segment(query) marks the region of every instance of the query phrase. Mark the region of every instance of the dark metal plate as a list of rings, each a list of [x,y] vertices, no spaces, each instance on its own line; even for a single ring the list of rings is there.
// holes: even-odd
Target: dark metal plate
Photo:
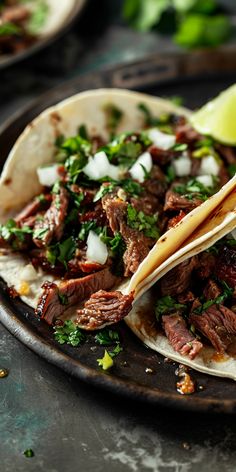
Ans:
[[[109,373],[104,373],[98,369],[96,359],[102,356],[103,348],[99,346],[94,349],[94,342],[92,338],[79,348],[61,346],[54,341],[51,329],[42,322],[36,320],[32,311],[22,301],[10,299],[7,294],[5,285],[1,280],[0,287],[1,304],[0,309],[0,319],[10,332],[30,348],[41,356],[69,373],[98,387],[102,387],[114,392],[153,403],[185,409],[200,411],[222,412],[231,413],[236,412],[236,395],[235,384],[232,380],[216,378],[192,371],[192,376],[204,389],[190,396],[182,396],[177,393],[175,387],[177,379],[175,372],[177,366],[172,363],[166,363],[162,356],[146,348],[129,330],[123,322],[118,326],[122,339],[124,350],[117,358],[113,370]],[[2,127],[0,135],[0,165],[2,166],[7,155],[15,140],[27,123],[45,108],[77,92],[87,89],[117,86],[126,87],[128,82],[130,88],[161,96],[180,95],[184,97],[184,105],[191,107],[198,106],[235,81],[234,76],[189,78],[178,80],[162,81],[162,75],[154,59],[145,62],[119,67],[89,76],[80,77],[53,90],[42,97],[25,110],[19,112]],[[153,374],[145,372],[145,368],[152,368]]]
[[[36,53],[42,49],[50,45],[55,41],[63,34],[67,31],[68,28],[72,25],[75,20],[80,14],[87,0],[79,0],[73,5],[70,12],[65,20],[53,33],[45,35],[46,36],[40,38],[32,45],[23,50],[18,53],[5,55],[0,55],[0,70],[12,65],[18,62],[27,58]]]

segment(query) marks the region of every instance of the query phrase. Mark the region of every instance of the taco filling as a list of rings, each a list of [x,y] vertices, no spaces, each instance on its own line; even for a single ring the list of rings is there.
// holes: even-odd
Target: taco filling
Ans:
[[[34,273],[43,273],[44,281],[39,294],[37,287],[36,314],[50,324],[62,316],[72,313],[76,322],[85,329],[95,329],[118,321],[127,315],[132,308],[133,294],[124,295],[116,288],[134,274],[160,236],[183,219],[187,214],[219,190],[235,173],[236,153],[234,148],[221,145],[210,138],[206,138],[197,133],[188,123],[186,117],[170,113],[163,114],[156,119],[145,105],[139,104],[139,113],[143,112],[143,125],[141,130],[116,134],[116,126],[122,118],[122,113],[116,106],[106,106],[107,128],[110,134],[110,140],[104,140],[103,136],[91,134],[81,122],[78,135],[67,138],[58,134],[54,148],[54,157],[50,165],[37,167],[37,177],[42,190],[15,216],[0,226],[1,262],[11,254],[22,254],[28,261],[27,269],[19,274],[19,283],[13,284],[20,295],[27,295],[33,288]],[[179,352],[187,353],[193,358],[201,347],[201,342],[187,331],[185,313],[190,313],[187,323],[209,339],[214,316],[220,324],[213,340],[218,349],[223,350],[228,342],[225,335],[226,328],[221,321],[223,315],[232,316],[233,292],[232,279],[227,261],[235,260],[235,248],[228,246],[226,241],[220,254],[221,260],[217,262],[214,253],[205,253],[192,258],[164,277],[160,284],[160,304],[167,308],[160,312],[162,325],[170,341]],[[223,301],[209,304],[214,299]],[[168,312],[168,303],[174,304]],[[183,342],[179,341],[179,332]]]
[[[158,322],[167,337],[170,344],[175,351],[193,360],[202,349],[204,344],[212,345],[219,354],[230,353],[236,354],[236,244],[236,240],[231,237],[225,237],[217,242],[209,249],[185,261],[166,274],[155,286],[155,295],[157,299],[155,307],[155,314]]]

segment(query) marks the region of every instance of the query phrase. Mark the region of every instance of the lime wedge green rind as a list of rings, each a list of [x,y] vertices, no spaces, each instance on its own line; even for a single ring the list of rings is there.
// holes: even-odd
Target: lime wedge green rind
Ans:
[[[208,135],[225,144],[236,146],[236,83],[218,95],[216,98],[209,102],[191,116],[190,121],[194,128],[200,133],[204,135]]]

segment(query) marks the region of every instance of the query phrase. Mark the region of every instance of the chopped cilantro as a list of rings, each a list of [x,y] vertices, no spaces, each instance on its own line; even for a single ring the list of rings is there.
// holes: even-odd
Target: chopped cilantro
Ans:
[[[159,239],[159,230],[157,226],[157,219],[158,219],[156,215],[150,216],[145,214],[141,211],[137,211],[132,205],[128,204],[127,211],[127,224],[132,228],[143,232],[145,236],[155,239]]]
[[[126,246],[122,237],[120,233],[115,233],[115,235],[113,237],[107,236],[107,229],[106,227],[102,230],[101,235],[101,239],[111,250],[114,254],[115,255],[119,257],[122,257],[126,248]]]
[[[109,103],[105,105],[104,105],[103,109],[105,113],[106,117],[106,125],[109,132],[112,137],[116,131],[117,127],[118,127],[123,116],[123,112],[116,106],[113,104]]]
[[[166,170],[166,179],[168,183],[169,183],[173,182],[176,176],[175,170],[173,166],[171,165],[169,165]]]
[[[75,183],[79,174],[83,171],[83,169],[87,163],[88,157],[83,154],[77,154],[69,157],[68,158],[65,163],[65,167],[67,171],[72,182]]]
[[[207,138],[204,138],[196,142],[195,145],[196,148],[206,147],[211,148],[213,145],[214,147],[214,139],[210,137],[205,137]]]
[[[54,326],[54,335],[57,342],[61,344],[68,344],[74,346],[74,347],[79,345],[80,344],[85,341],[86,337],[83,331],[70,320],[66,320],[62,326]]]
[[[0,225],[0,235],[4,240],[9,241],[12,235],[13,236],[21,242],[24,242],[26,233],[27,234],[32,234],[32,229],[28,226],[27,225],[20,227],[18,227],[16,222],[12,219],[9,219],[5,225]]]
[[[49,246],[46,252],[46,257],[48,261],[51,265],[55,265],[56,261],[58,261],[64,264],[65,268],[67,268],[67,262],[72,259],[73,256],[75,252],[77,246],[76,244],[76,240],[71,236],[65,240],[61,242],[59,242],[52,246]]]
[[[34,10],[33,8],[29,19],[27,23],[27,31],[33,35],[37,35],[41,30],[45,23],[46,22],[49,11],[49,6],[47,1],[43,0],[38,0],[36,3]]]
[[[54,184],[51,191],[52,194],[57,194],[55,195],[59,194],[60,190],[61,183],[60,180],[57,180]]]
[[[10,36],[20,34],[22,31],[22,29],[18,26],[15,24],[11,22],[6,22],[0,25],[0,36]]]
[[[24,457],[30,458],[34,457],[34,453],[32,449],[27,449],[22,453],[26,456]]]
[[[201,314],[211,306],[216,304],[217,305],[222,303],[226,300],[231,297],[233,293],[233,289],[229,287],[227,283],[224,281],[219,281],[224,289],[221,295],[220,295],[214,299],[210,299],[205,302],[202,303],[201,306],[197,307],[194,311],[194,313],[199,314]]]
[[[44,227],[42,228],[36,228],[33,232],[33,238],[35,239],[39,239],[43,240],[47,233],[48,233],[49,229],[48,227]]]
[[[177,152],[181,152],[187,150],[188,146],[187,144],[183,143],[177,143],[170,149]]]
[[[147,105],[143,103],[139,103],[141,104],[138,104],[138,109],[143,113],[144,117],[144,122],[145,126],[149,127],[154,126],[159,126],[169,124],[170,120],[170,114],[166,113],[164,113],[158,117],[153,116],[153,115]]]
[[[169,296],[164,296],[157,300],[155,308],[155,314],[158,321],[159,321],[162,315],[168,314],[173,312],[177,310],[181,310],[186,309],[186,305],[178,303],[176,301],[173,297]]]
[[[78,238],[83,241],[84,241],[87,239],[89,231],[91,230],[97,232],[95,233],[100,232],[100,229],[98,227],[96,222],[94,221],[92,221],[82,222],[81,226],[80,233],[79,231]]]
[[[79,127],[78,132],[79,136],[85,140],[89,141],[88,140],[88,132],[87,128],[85,124],[81,124]]]
[[[69,302],[68,297],[67,295],[60,292],[60,290],[58,290],[58,296],[60,304],[65,306],[66,304],[67,306]]]
[[[205,200],[214,193],[214,187],[208,187],[204,185],[200,182],[195,179],[191,179],[190,181],[185,184],[180,184],[175,186],[173,190],[186,198],[190,199],[192,200],[195,195],[194,194],[200,199]]]
[[[106,195],[108,193],[112,192],[116,184],[112,183],[108,184],[110,185],[102,185],[95,195],[93,199],[93,202],[96,202]]]
[[[118,343],[119,343],[119,336],[118,332],[107,328],[105,328],[97,333],[95,336],[95,340],[101,345],[109,345],[115,342]]]
[[[65,140],[65,139],[64,135],[60,134],[60,136],[59,134],[55,140],[55,143],[54,143],[56,147],[60,148]]]

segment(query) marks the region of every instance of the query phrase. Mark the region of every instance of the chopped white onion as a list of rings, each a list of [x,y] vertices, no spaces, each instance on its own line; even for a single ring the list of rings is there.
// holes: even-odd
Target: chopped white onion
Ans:
[[[132,178],[140,182],[140,183],[144,182],[145,178],[145,169],[147,171],[146,172],[150,172],[152,168],[152,158],[150,153],[148,152],[144,152],[143,154],[139,156],[135,163],[133,165],[129,170],[130,175],[131,173]]]
[[[151,129],[147,131],[147,134],[149,138],[153,143],[156,146],[161,149],[166,150],[171,149],[169,148],[173,147],[176,142],[176,138],[175,135],[170,135],[162,132],[157,129]]]
[[[196,180],[206,187],[213,187],[214,185],[214,181],[212,175],[200,175],[202,176],[198,176],[197,175]]]
[[[201,163],[199,171],[199,175],[211,175],[218,176],[219,174],[220,169],[220,165],[215,157],[211,155],[207,155],[209,156],[206,156],[201,159]]]
[[[41,185],[49,187],[53,186],[59,177],[58,170],[59,165],[57,164],[53,164],[53,165],[41,167],[38,168],[37,171],[38,178]]]
[[[191,161],[189,157],[186,153],[182,153],[184,154],[182,155],[176,159],[173,160],[172,164],[174,168],[176,176],[180,177],[185,176],[189,176],[191,171],[191,165],[192,165]]]
[[[21,270],[20,275],[21,282],[22,281],[32,281],[37,279],[38,278],[38,274],[36,270],[35,269],[32,264],[28,264]]]
[[[87,164],[83,169],[83,171],[90,179],[97,180],[107,176],[117,180],[119,179],[120,170],[118,166],[111,165],[104,151],[100,151],[100,152],[95,154],[94,157],[89,157],[89,160]]]
[[[105,264],[106,260],[107,260],[108,254],[107,246],[102,242],[100,238],[95,232],[91,231],[90,230],[88,235],[87,242],[87,247],[86,256],[87,260],[93,262],[97,262],[101,264]]]

